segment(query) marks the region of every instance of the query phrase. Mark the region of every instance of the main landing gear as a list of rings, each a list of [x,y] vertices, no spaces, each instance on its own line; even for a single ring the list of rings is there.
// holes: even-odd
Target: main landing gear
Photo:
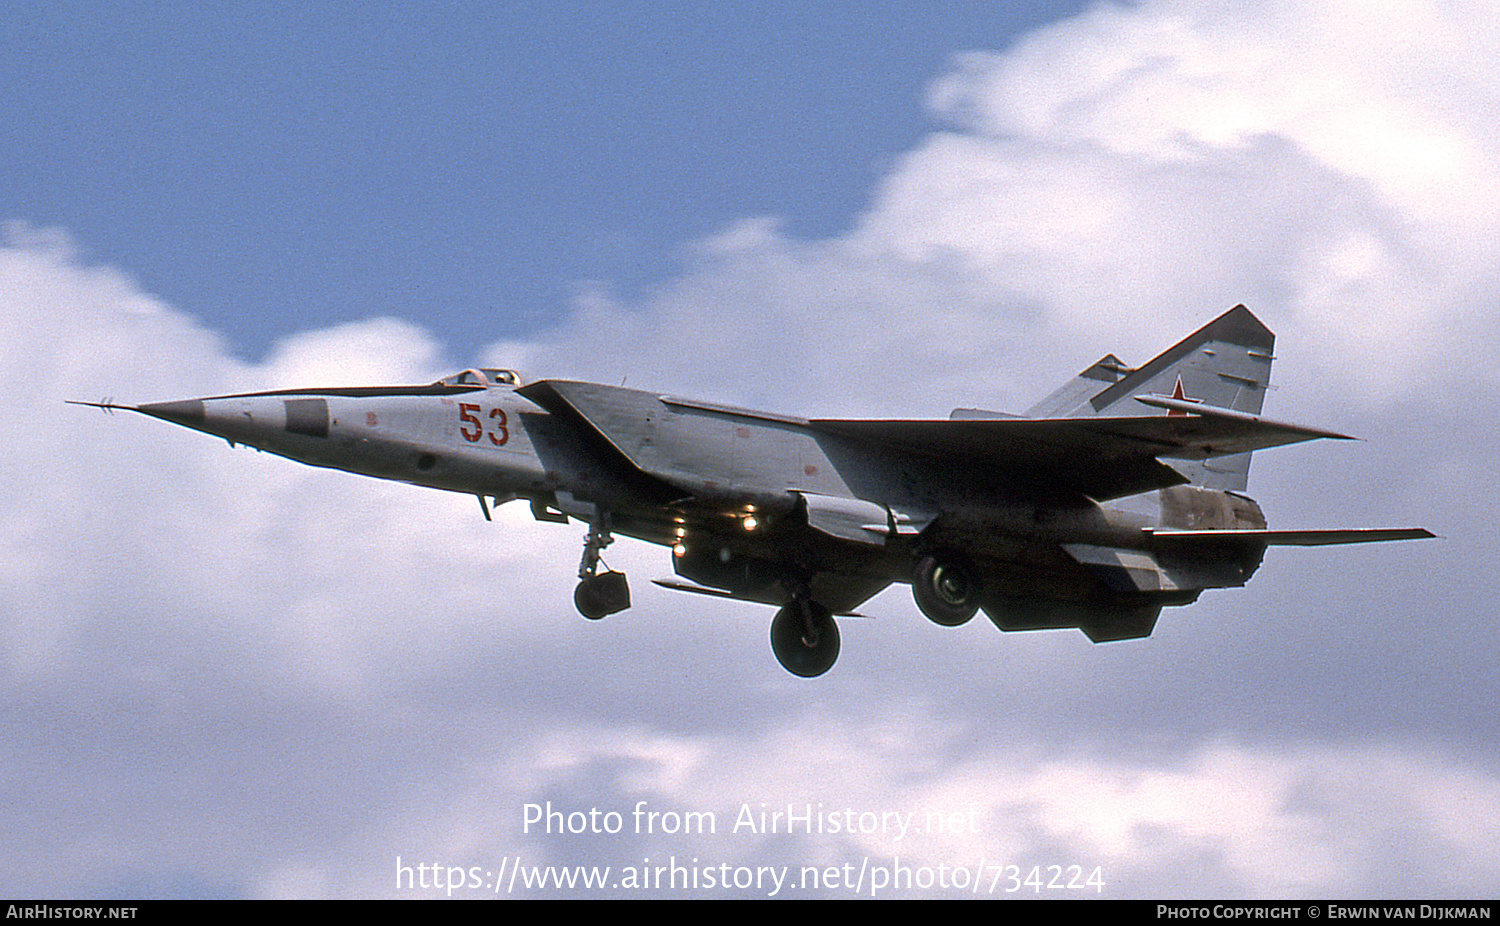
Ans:
[[[579,583],[574,594],[575,606],[585,618],[596,620],[629,608],[631,604],[627,579],[624,573],[606,569],[603,573],[598,571],[602,550],[613,542],[610,513],[602,508],[596,508],[594,518],[590,525],[579,570]]]
[[[961,626],[972,618],[979,607],[980,585],[971,567],[957,558],[938,555],[925,555],[918,563],[912,582],[913,595],[920,610],[932,621],[943,626]]]
[[[828,671],[837,659],[840,649],[840,641],[838,628],[829,610],[801,593],[778,612],[771,626],[771,644],[775,657],[785,669],[795,675],[806,678],[816,677]]]

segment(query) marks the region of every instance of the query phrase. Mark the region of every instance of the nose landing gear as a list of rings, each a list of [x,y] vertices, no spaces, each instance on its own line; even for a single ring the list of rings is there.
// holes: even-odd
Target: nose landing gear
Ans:
[[[625,573],[607,569],[602,573],[598,571],[603,549],[613,542],[610,513],[602,508],[596,508],[586,540],[578,574],[580,581],[574,593],[575,606],[585,618],[596,620],[629,608],[631,604],[628,582]]]

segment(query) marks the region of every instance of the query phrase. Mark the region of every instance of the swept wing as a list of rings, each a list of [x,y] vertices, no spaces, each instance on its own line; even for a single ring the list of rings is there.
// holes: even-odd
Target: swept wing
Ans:
[[[1041,488],[1064,488],[1100,501],[1186,483],[1188,479],[1158,458],[1196,460],[1251,451],[1318,438],[1349,439],[1337,433],[1238,414],[1203,414],[1193,405],[1194,414],[1183,416],[1027,419],[1015,418],[940,420],[812,420],[809,425],[816,430],[870,443],[884,444],[918,454],[969,461],[995,470],[1008,478]]]

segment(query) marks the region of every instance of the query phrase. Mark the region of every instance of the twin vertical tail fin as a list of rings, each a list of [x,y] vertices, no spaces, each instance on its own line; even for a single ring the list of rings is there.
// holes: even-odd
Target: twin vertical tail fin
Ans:
[[[1027,412],[1028,417],[1139,417],[1145,415],[1187,415],[1186,405],[1198,405],[1258,417],[1270,379],[1275,335],[1243,305],[1236,306],[1145,364],[1132,370],[1112,354],[1104,357]],[[1171,464],[1193,484],[1214,489],[1241,491],[1247,486],[1250,456],[1249,452],[1197,461],[1173,460]],[[1178,401],[1164,411],[1148,410],[1134,398],[1140,395],[1166,396]]]

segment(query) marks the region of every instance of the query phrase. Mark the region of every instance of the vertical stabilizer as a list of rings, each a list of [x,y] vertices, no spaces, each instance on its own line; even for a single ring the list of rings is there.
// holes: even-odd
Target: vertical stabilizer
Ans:
[[[1259,415],[1270,376],[1274,335],[1245,307],[1240,304],[1093,397],[1089,402],[1094,414],[1136,416],[1140,405],[1132,400],[1136,394],[1176,395],[1179,390],[1187,400],[1250,414]]]
[[[1138,395],[1153,394],[1259,416],[1270,380],[1275,335],[1242,304],[1233,308],[1137,369],[1127,370],[1111,354],[1037,406],[1032,416],[1092,417],[1097,416],[1139,417],[1144,415],[1189,414],[1179,410],[1150,410],[1133,399]],[[1214,489],[1243,490],[1247,483],[1250,453],[1195,461],[1172,460],[1170,464],[1194,484]],[[1070,408],[1062,408],[1083,391],[1089,393]],[[1087,391],[1085,384],[1104,387]],[[1109,367],[1100,366],[1113,359]]]
[[[1079,415],[1079,409],[1095,396],[1117,382],[1132,370],[1113,354],[1108,354],[1028,410],[1025,416],[1034,418],[1073,417]]]

